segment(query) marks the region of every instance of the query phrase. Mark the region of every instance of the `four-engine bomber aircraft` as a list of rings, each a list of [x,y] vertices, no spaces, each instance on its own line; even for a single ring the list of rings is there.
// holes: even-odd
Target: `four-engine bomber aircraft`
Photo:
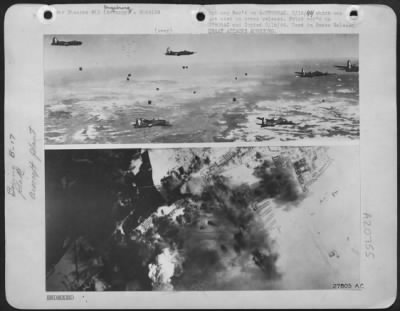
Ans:
[[[303,68],[302,68],[300,72],[295,72],[296,76],[296,77],[305,78],[310,78],[323,76],[334,75],[333,73],[324,72],[318,71],[309,72],[305,72]]]
[[[53,36],[51,45],[60,46],[77,46],[82,45],[82,42],[80,41],[75,40],[69,41],[62,41],[58,40],[55,36],[54,38]]]
[[[262,117],[258,117],[256,118],[262,122],[263,123],[256,123],[256,124],[261,126],[262,127],[273,127],[277,125],[295,125],[295,123],[286,119],[281,117],[277,118],[272,118],[270,119]]]
[[[171,123],[166,120],[162,119],[151,119],[137,118],[134,123],[132,121],[132,126],[135,128],[143,128],[157,126],[164,126],[168,127],[171,126]]]
[[[170,56],[177,56],[188,55],[192,55],[196,53],[192,51],[182,50],[184,51],[173,51],[168,47],[166,51],[165,55]]]
[[[342,70],[346,72],[359,72],[359,66],[357,65],[353,65],[349,59],[346,66],[337,65],[333,66],[337,68],[337,69]]]

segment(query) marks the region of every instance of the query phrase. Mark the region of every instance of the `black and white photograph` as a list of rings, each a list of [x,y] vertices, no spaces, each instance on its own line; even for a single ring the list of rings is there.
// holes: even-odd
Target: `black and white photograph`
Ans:
[[[4,166],[5,298],[12,309],[309,309],[388,309],[397,298],[397,94],[397,13],[389,5],[361,4],[181,4],[146,3],[20,4],[9,7],[4,15]]]
[[[330,147],[315,146],[311,147],[242,147],[220,148],[127,149],[46,150],[45,172],[46,176],[46,291],[188,291],[330,289],[344,281],[358,284],[360,276],[360,177],[358,162],[359,148],[355,146]]]
[[[120,143],[170,143],[296,141],[300,140],[319,141],[341,141],[358,140],[360,135],[358,41],[358,34],[280,34],[260,35],[256,34],[130,35],[56,35],[44,35],[44,80],[45,145]]]

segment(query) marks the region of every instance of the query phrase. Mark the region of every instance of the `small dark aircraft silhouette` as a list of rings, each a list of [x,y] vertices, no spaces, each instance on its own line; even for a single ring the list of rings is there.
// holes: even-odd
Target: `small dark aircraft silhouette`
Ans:
[[[296,77],[305,78],[310,78],[323,76],[334,75],[334,74],[326,72],[317,71],[311,72],[305,72],[303,68],[302,68],[300,72],[296,72],[295,71]]]
[[[278,117],[280,118],[272,118],[270,119],[262,117],[258,117],[256,118],[262,122],[263,123],[256,123],[256,124],[261,126],[262,127],[273,127],[277,125],[295,125],[295,123],[284,118]]]
[[[136,128],[143,128],[157,126],[164,126],[168,127],[171,126],[170,122],[167,121],[162,119],[151,119],[137,118],[133,124],[132,122],[133,127]]]
[[[60,46],[77,46],[82,45],[82,42],[80,41],[75,40],[69,41],[62,41],[58,40],[55,36],[54,38],[53,36],[51,45]]]
[[[165,55],[170,56],[174,56],[191,55],[196,53],[194,52],[185,50],[181,51],[173,51],[168,47],[166,51]]]
[[[353,65],[349,59],[346,66],[337,65],[333,66],[337,68],[337,69],[342,70],[346,72],[359,72],[359,66],[357,65]]]

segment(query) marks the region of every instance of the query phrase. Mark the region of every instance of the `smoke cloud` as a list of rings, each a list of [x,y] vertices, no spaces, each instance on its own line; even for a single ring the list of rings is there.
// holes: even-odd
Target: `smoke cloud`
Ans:
[[[230,182],[229,178],[219,175],[214,175],[206,182],[196,174],[191,174],[181,187],[175,204],[184,208],[184,214],[175,221],[168,217],[162,217],[156,220],[155,232],[159,235],[165,248],[157,255],[155,261],[149,265],[149,275],[155,290],[204,290],[265,289],[278,288],[281,275],[276,266],[278,255],[274,242],[270,237],[266,226],[251,208],[254,203],[269,198],[291,205],[296,205],[302,198],[302,193],[292,171],[287,168],[275,166],[271,161],[265,160],[255,168],[253,173],[259,181],[253,185],[245,184],[237,185]]]
[[[155,290],[173,290],[173,287],[171,283],[171,278],[175,275],[181,273],[182,269],[182,259],[177,251],[170,248],[165,248],[156,258],[156,263],[152,264],[149,264],[149,278],[151,279],[153,288]]]
[[[270,160],[265,160],[260,166],[256,167],[254,171],[254,175],[260,179],[259,185],[254,191],[257,196],[270,197],[285,202],[294,202],[302,198],[302,194],[297,183],[293,174],[287,168],[281,167],[276,167]]]
[[[190,187],[186,187],[185,192],[186,197],[176,202],[176,206],[185,206],[184,214],[179,225],[166,217],[157,220],[157,231],[169,248],[158,255],[156,261],[149,266],[154,289],[203,290],[227,290],[234,289],[240,283],[249,289],[266,289],[274,286],[272,280],[279,279],[280,275],[275,266],[278,255],[265,227],[250,208],[250,204],[258,197],[279,197],[279,199],[293,200],[296,198],[289,175],[282,171],[262,172],[267,167],[264,163],[264,168],[257,168],[256,175],[260,180],[259,185],[252,187],[246,184],[235,186],[230,183],[228,179],[220,175],[214,176],[207,186],[200,178],[190,179]],[[192,197],[188,200],[187,195],[193,189]],[[174,249],[175,245],[179,248],[179,253]],[[275,180],[268,183],[271,178]]]

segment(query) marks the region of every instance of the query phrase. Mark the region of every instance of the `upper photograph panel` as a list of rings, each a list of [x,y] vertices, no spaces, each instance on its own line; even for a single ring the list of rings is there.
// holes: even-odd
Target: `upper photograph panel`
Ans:
[[[45,143],[49,145],[64,144],[131,143],[170,143],[294,141],[339,141],[359,139],[359,97],[358,34],[300,34],[293,35],[206,34],[198,35],[44,35]]]

